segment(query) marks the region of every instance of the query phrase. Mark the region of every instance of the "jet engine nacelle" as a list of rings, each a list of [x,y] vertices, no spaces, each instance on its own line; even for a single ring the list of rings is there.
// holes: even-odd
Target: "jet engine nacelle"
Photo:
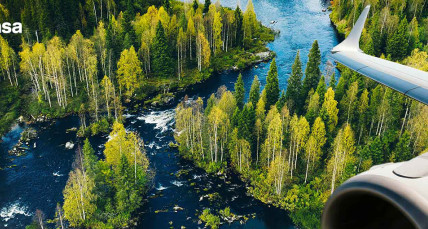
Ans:
[[[400,229],[428,229],[428,152],[407,162],[385,164],[372,167],[371,169],[352,178],[336,189],[326,204],[322,217],[322,228],[325,229],[358,229],[368,228],[373,229],[377,228]]]

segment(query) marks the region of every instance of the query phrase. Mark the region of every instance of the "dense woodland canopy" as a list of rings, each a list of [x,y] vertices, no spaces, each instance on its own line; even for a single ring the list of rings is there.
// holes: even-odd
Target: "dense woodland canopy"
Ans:
[[[80,228],[123,228],[129,226],[137,210],[141,205],[153,175],[148,166],[148,161],[144,153],[142,140],[134,133],[126,131],[122,123],[122,109],[136,105],[131,100],[141,103],[150,102],[167,93],[170,88],[182,88],[206,80],[213,72],[233,67],[242,68],[259,58],[254,54],[266,50],[265,43],[274,39],[274,33],[257,21],[253,6],[250,0],[246,10],[223,8],[218,1],[214,4],[199,4],[197,0],[185,3],[177,1],[89,0],[22,0],[16,1],[0,0],[0,21],[22,21],[24,31],[22,35],[0,35],[0,107],[5,108],[0,111],[0,135],[5,133],[17,117],[22,115],[28,120],[35,120],[40,117],[53,118],[73,113],[79,114],[81,126],[78,132],[80,137],[110,132],[110,140],[105,144],[104,157],[100,161],[87,140],[76,152],[76,159],[64,190],[64,204],[57,206],[55,219],[49,223],[56,223],[57,228],[71,227]],[[27,228],[46,228],[43,212],[37,210],[34,223]]]
[[[320,71],[321,58],[318,44],[315,40],[309,53],[309,59],[303,72],[299,51],[292,67],[286,92],[280,92],[276,62],[272,61],[265,86],[261,93],[258,77],[254,77],[248,101],[244,101],[245,93],[241,76],[237,80],[234,93],[221,86],[210,98],[205,106],[202,99],[192,100],[186,98],[176,109],[176,137],[181,154],[209,172],[224,172],[230,169],[239,174],[243,180],[250,184],[249,192],[261,201],[289,210],[294,222],[304,228],[319,228],[322,208],[331,193],[345,180],[378,164],[408,160],[428,150],[428,106],[400,94],[342,66],[338,66],[341,76],[337,84],[335,76]],[[333,1],[331,17],[342,33],[347,33],[352,27],[353,21],[367,4],[372,4],[370,16],[363,35],[361,44],[365,52],[393,60],[426,71],[428,66],[427,44],[428,8],[424,0],[396,1],[355,1]]]
[[[115,122],[109,136],[110,140],[105,144],[104,155],[104,159],[100,160],[99,159],[87,138],[84,142],[83,148],[78,147],[73,165],[73,170],[70,172],[68,180],[63,192],[64,198],[63,207],[59,203],[56,209],[55,219],[49,221],[49,225],[55,224],[55,228],[124,228],[129,226],[134,213],[143,203],[144,196],[149,188],[154,174],[149,168],[149,162],[143,148],[144,144],[142,139],[133,132],[127,132],[122,124]],[[48,228],[45,221],[40,214],[36,214],[34,222],[30,225],[26,227],[27,229]]]
[[[264,43],[273,39],[273,32],[257,22],[251,0],[245,12],[221,7],[219,3],[201,5],[197,1],[186,3],[171,1],[141,1],[87,0],[78,1],[36,0],[8,1],[1,0],[0,5],[0,18],[12,21],[22,21],[24,29],[23,35],[0,35],[0,53],[2,57],[0,67],[1,106],[9,109],[1,110],[0,133],[7,131],[10,125],[20,114],[30,119],[34,119],[41,115],[52,118],[79,112],[84,119],[89,118],[94,121],[106,123],[106,119],[120,118],[122,105],[133,99],[143,101],[162,93],[168,94],[170,89],[184,87],[201,81],[209,77],[213,70],[222,70],[235,66],[241,68],[258,58],[253,53],[266,50]],[[83,121],[83,134],[87,133],[85,121]]]
[[[245,66],[245,60],[253,58],[245,53],[263,51],[264,42],[272,39],[273,33],[258,23],[251,0],[244,10],[223,8],[218,4],[168,1],[96,0],[0,0],[0,20],[22,21],[24,28],[23,36],[0,36],[0,107],[5,108],[0,111],[0,133],[4,133],[19,115],[56,117],[71,113],[79,113],[82,126],[79,134],[84,135],[110,132],[109,123],[114,123],[104,151],[104,159],[98,160],[88,142],[77,152],[76,161],[64,191],[65,202],[63,206],[58,205],[56,222],[60,228],[64,223],[73,227],[108,228],[124,228],[141,202],[151,176],[146,158],[138,136],[125,131],[121,121],[123,107],[132,99],[145,99],[160,87],[165,93],[171,85],[182,87],[206,79],[213,70],[220,70],[237,64]],[[249,100],[245,101],[245,92],[242,77],[238,77],[234,93],[222,87],[204,103],[202,99],[192,100],[186,98],[176,109],[176,137],[181,154],[209,172],[223,172],[230,168],[251,185],[249,192],[262,201],[288,210],[296,223],[304,228],[318,228],[323,204],[337,186],[350,177],[377,164],[407,160],[427,150],[428,144],[428,107],[340,66],[341,76],[337,83],[334,75],[321,72],[320,48],[315,40],[309,54],[309,60],[304,70],[297,51],[286,91],[279,88],[277,63],[273,60],[263,90],[256,76],[249,92]],[[399,62],[428,72],[428,3],[424,0],[333,0],[331,17],[341,34],[346,35],[365,5],[372,4],[368,21],[361,40],[361,47],[366,53]],[[38,211],[34,228],[43,226],[42,214]],[[88,119],[96,124],[86,125]],[[211,215],[203,213],[204,220]]]

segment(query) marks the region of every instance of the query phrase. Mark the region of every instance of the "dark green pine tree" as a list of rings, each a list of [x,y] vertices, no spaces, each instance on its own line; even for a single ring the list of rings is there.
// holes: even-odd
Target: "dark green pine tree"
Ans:
[[[332,88],[334,91],[336,87],[336,80],[334,72],[332,76],[331,74],[330,82],[329,83],[329,87],[333,87]]]
[[[171,8],[170,1],[171,0],[163,0],[163,3],[162,4],[165,9],[169,12],[170,8]]]
[[[319,47],[318,42],[319,41],[315,40],[310,51],[308,56],[308,60],[305,71],[305,77],[303,81],[303,84],[301,92],[302,97],[302,101],[306,101],[308,94],[311,89],[315,90],[317,86],[320,79],[321,73],[319,66],[320,66],[321,62],[321,56]]]
[[[372,160],[374,165],[380,164],[384,162],[383,148],[383,144],[382,141],[378,135],[369,145],[370,145],[370,151]]]
[[[325,81],[325,77],[323,76],[321,76],[321,78],[316,89],[317,94],[318,93],[320,100],[319,99],[321,106],[324,100],[325,93],[327,92],[327,89]]]
[[[192,8],[193,6],[194,11],[195,11],[199,8],[199,4],[198,0],[194,0],[193,3]]]
[[[302,105],[301,103],[301,99],[300,92],[301,94],[302,83],[301,81],[303,76],[301,63],[300,56],[300,52],[298,51],[293,65],[292,68],[292,72],[289,79],[288,78],[288,83],[286,93],[286,97],[288,104],[288,109],[289,107],[291,113],[294,113],[294,111],[299,110]]]
[[[278,72],[276,63],[276,59],[274,58],[270,66],[270,67],[266,81],[267,81],[265,88],[266,92],[266,110],[269,110],[272,105],[275,105],[279,98],[280,88],[279,90]]]
[[[238,126],[239,124],[239,118],[240,120],[241,113],[238,107],[236,107],[232,116],[231,123],[232,126]]]
[[[118,34],[120,33],[115,34],[114,31],[113,26],[112,19],[110,19],[106,31],[106,43],[108,50],[111,50],[112,52],[112,61],[116,62],[119,58],[122,50],[123,49],[122,45],[123,38],[123,34]],[[113,64],[115,65],[112,65],[113,68],[116,68],[117,65]],[[114,70],[116,69],[111,69]]]
[[[410,136],[408,132],[406,130],[403,135],[400,137],[399,141],[396,146],[394,151],[395,153],[395,161],[398,162],[409,160],[413,157],[412,152],[412,150],[410,146]]]
[[[126,7],[126,11],[125,11],[123,16],[122,25],[124,33],[123,38],[124,38],[123,43],[123,48],[128,49],[132,46],[137,47],[140,45],[136,45],[137,39],[137,35],[136,37],[135,31],[131,23],[132,20],[135,15],[135,11],[134,7],[133,2],[132,0],[127,0]]]
[[[166,37],[164,29],[162,25],[161,21],[159,21],[156,30],[156,35],[153,42],[152,47],[152,62],[153,72],[159,76],[167,77],[173,75],[174,71],[174,64],[173,60],[171,56],[171,51],[170,46]]]
[[[244,38],[243,25],[243,17],[242,12],[239,6],[238,5],[235,11],[235,16],[236,34],[236,46],[241,47],[242,47]]]
[[[93,148],[92,147],[88,139],[87,138],[84,142],[83,150],[83,156],[84,158],[83,163],[85,168],[90,176],[95,176],[97,171],[97,163],[98,159]]]
[[[256,74],[252,83],[249,96],[249,100],[252,104],[254,108],[259,100],[260,96],[260,83]]]
[[[336,87],[335,92],[335,97],[336,101],[341,101],[346,92],[346,90],[348,86],[348,79],[344,75],[346,74],[342,74]]]
[[[204,14],[208,13],[210,5],[211,5],[211,0],[205,0],[205,2],[203,12]]]
[[[250,143],[252,143],[254,138],[253,137],[253,129],[255,125],[255,111],[250,103],[245,104],[245,105],[240,113],[238,121],[238,134],[239,138],[242,138],[246,140]]]
[[[245,93],[244,83],[242,78],[242,74],[239,74],[237,81],[234,86],[235,88],[235,97],[237,104],[238,108],[241,109],[242,109],[244,105]]]
[[[278,110],[281,111],[285,104],[286,104],[287,100],[285,95],[285,91],[283,90],[282,89],[281,95],[276,105],[277,105]]]
[[[400,60],[406,57],[407,56],[408,46],[408,40],[407,29],[408,25],[407,20],[406,18],[403,18],[400,23],[397,30],[389,37],[388,38],[386,50],[387,54],[391,56],[393,60]]]
[[[114,184],[116,188],[115,199],[117,201],[116,206],[118,212],[125,213],[131,212],[136,207],[132,204],[136,204],[139,202],[137,201],[134,203],[131,200],[131,195],[134,196],[135,188],[133,180],[132,171],[130,171],[130,166],[126,156],[122,154],[117,170],[115,172],[115,180]]]

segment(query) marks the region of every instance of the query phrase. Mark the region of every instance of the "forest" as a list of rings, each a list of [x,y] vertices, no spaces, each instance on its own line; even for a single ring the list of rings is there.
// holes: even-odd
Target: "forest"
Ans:
[[[23,35],[0,35],[0,107],[5,108],[0,111],[0,135],[5,134],[19,116],[30,122],[43,121],[78,113],[81,127],[76,134],[80,137],[111,133],[100,160],[87,139],[76,151],[75,159],[63,192],[64,204],[57,203],[55,219],[47,219],[42,211],[37,210],[32,224],[26,228],[45,228],[55,225],[55,228],[121,228],[134,226],[136,210],[141,207],[154,175],[144,151],[144,142],[136,133],[127,131],[122,123],[123,109],[130,109],[172,96],[172,92],[203,81],[210,77],[214,71],[245,68],[261,58],[254,54],[269,51],[264,45],[274,39],[274,32],[261,24],[257,19],[252,2],[248,3],[245,11],[222,7],[219,1],[212,5],[210,1],[201,4],[196,0],[184,3],[179,1],[85,0],[18,0],[0,0],[0,21],[21,21],[23,25]]]
[[[47,220],[41,211],[36,212],[33,223],[26,228],[45,228],[53,225],[57,228],[120,228],[133,226],[135,213],[141,207],[154,175],[144,150],[144,142],[136,133],[126,130],[122,123],[123,109],[134,109],[147,104],[160,103],[174,96],[173,92],[204,81],[215,71],[230,69],[242,69],[259,60],[255,54],[268,51],[264,44],[273,40],[276,34],[258,21],[251,0],[244,10],[221,7],[219,1],[213,4],[208,0],[201,4],[196,0],[190,2],[146,0],[0,0],[0,21],[21,21],[24,27],[22,36],[0,34],[0,108],[0,136],[8,131],[13,122],[20,116],[29,121],[46,120],[78,113],[81,126],[77,134],[84,138],[101,133],[109,134],[100,159],[87,139],[77,150],[73,166],[63,193],[65,202],[57,205],[55,218]],[[202,98],[193,99],[185,97],[176,109],[175,138],[178,144],[180,155],[210,173],[216,174],[235,173],[248,185],[248,193],[263,202],[288,211],[294,223],[303,228],[319,228],[323,206],[333,191],[347,179],[378,164],[408,160],[428,149],[428,107],[339,65],[340,77],[322,71],[320,48],[318,42],[314,41],[305,67],[297,51],[286,90],[279,87],[277,61],[272,59],[265,86],[255,76],[250,91],[245,91],[242,76],[238,77],[233,93],[222,86],[204,103]],[[428,5],[425,0],[332,0],[330,18],[341,36],[345,37],[366,5],[371,4],[371,11],[361,41],[361,47],[366,53],[402,63],[428,72]],[[207,209],[198,217],[210,227],[218,228],[220,221],[215,212]]]
[[[211,76],[212,72],[234,68],[241,69],[260,59],[255,53],[267,51],[265,43],[274,39],[274,32],[262,25],[257,20],[251,0],[244,13],[239,7],[235,10],[221,7],[219,2],[213,4],[209,1],[202,5],[196,1],[185,3],[174,1],[109,1],[95,0],[78,1],[24,0],[19,4],[15,1],[0,1],[0,20],[22,21],[24,27],[22,36],[10,35],[0,36],[1,71],[0,94],[1,107],[8,108],[0,111],[0,134],[4,134],[16,118],[22,115],[26,120],[49,119],[77,113],[84,119],[80,135],[85,136],[103,131],[108,134],[107,122],[111,125],[114,119],[120,119],[124,107],[138,108],[139,103],[130,104],[131,101],[141,101],[142,105],[161,104],[174,98],[173,92],[203,81]],[[86,119],[91,120],[87,126]]]
[[[133,132],[127,132],[122,123],[114,122],[113,129],[109,135],[110,139],[105,145],[102,160],[98,158],[88,139],[85,140],[82,148],[77,149],[72,171],[70,172],[68,180],[63,192],[64,198],[64,202],[62,206],[58,202],[55,212],[55,218],[47,221],[42,211],[37,210],[35,214],[33,223],[25,228],[30,229],[47,228],[46,223],[56,226],[53,228],[122,228],[129,227],[132,220],[132,215],[143,203],[144,196],[149,188],[154,175],[154,172],[149,169],[149,162],[144,151],[144,142],[138,135]]]
[[[320,69],[321,65],[320,49],[316,40],[309,53],[307,65],[303,71],[299,53],[297,51],[286,91],[280,91],[278,80],[278,70],[274,59],[271,64],[263,90],[256,75],[249,92],[245,92],[242,76],[238,76],[233,93],[222,86],[205,102],[200,98],[194,100],[186,97],[176,108],[176,129],[175,138],[179,145],[180,154],[208,172],[219,174],[231,172],[238,174],[249,186],[247,191],[260,201],[289,211],[293,222],[303,228],[319,228],[323,205],[338,186],[349,178],[368,169],[372,166],[384,163],[406,161],[428,150],[428,106],[400,94],[340,65],[341,76],[337,83],[334,74],[323,74]],[[366,4],[371,4],[371,11],[361,43],[364,52],[402,63],[428,72],[427,18],[428,8],[424,1],[415,0],[401,1],[332,1],[331,19],[344,36],[351,30],[354,21]],[[219,225],[214,222],[210,222],[213,229]]]

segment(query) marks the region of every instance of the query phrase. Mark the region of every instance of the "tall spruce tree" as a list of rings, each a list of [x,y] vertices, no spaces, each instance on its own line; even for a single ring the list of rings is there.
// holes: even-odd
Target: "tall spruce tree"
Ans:
[[[285,94],[285,92],[286,91],[282,90],[281,95],[276,105],[277,105],[277,108],[280,112],[282,108],[283,108],[287,101]]]
[[[266,92],[266,110],[270,110],[271,105],[275,105],[279,98],[280,88],[279,90],[278,72],[276,63],[276,59],[274,58],[270,66],[270,67],[267,78],[267,83],[265,88]]]
[[[193,6],[194,11],[196,12],[196,11],[199,7],[199,1],[198,0],[194,0],[193,3],[192,8]]]
[[[324,100],[324,96],[327,91],[327,87],[325,82],[325,78],[323,75],[320,80],[316,89],[316,93],[317,92],[319,96],[319,100],[320,104],[322,104]]]
[[[136,43],[137,39],[137,37],[135,33],[135,31],[131,23],[132,20],[135,15],[135,11],[134,7],[133,2],[132,0],[128,0],[126,4],[126,10],[123,15],[122,25],[123,31],[123,48],[128,49],[132,46],[137,47]]]
[[[308,56],[308,60],[305,71],[305,77],[303,81],[302,91],[301,92],[302,97],[302,101],[306,101],[308,94],[311,89],[315,90],[319,82],[321,74],[320,68],[319,67],[321,63],[321,56],[319,47],[318,42],[319,41],[315,40],[310,51]]]
[[[255,107],[260,97],[260,83],[256,74],[252,83],[249,96],[249,100],[252,104],[254,108]]]
[[[239,6],[238,5],[235,11],[235,17],[236,35],[236,46],[241,47],[242,47],[244,38],[243,23],[243,15],[241,10]]]
[[[242,74],[239,74],[237,81],[234,86],[235,88],[235,94],[234,94],[236,99],[237,105],[239,109],[242,109],[244,105],[245,92],[244,83],[242,78]]]
[[[203,12],[204,14],[208,13],[210,5],[211,5],[211,0],[205,0],[205,2]]]
[[[406,18],[403,18],[400,23],[397,30],[389,37],[388,38],[386,50],[387,54],[391,56],[393,60],[400,60],[406,57],[408,49],[409,42],[408,41],[407,29],[408,25],[407,20]]]
[[[289,107],[291,114],[295,111],[300,109],[301,103],[301,99],[300,92],[301,94],[302,83],[301,81],[303,76],[301,63],[300,56],[300,52],[298,51],[296,55],[294,63],[292,66],[292,72],[289,79],[288,78],[288,83],[286,93],[286,98],[288,102],[288,109]]]
[[[164,29],[160,20],[159,21],[156,30],[156,35],[153,42],[152,49],[152,68],[155,74],[162,76],[171,76],[174,72],[174,66],[173,60],[171,56],[172,55],[171,51],[170,46],[166,37]]]
[[[328,86],[333,88],[334,91],[336,88],[336,83],[337,83],[336,81],[335,74],[332,74],[330,77],[330,81],[328,85]]]

